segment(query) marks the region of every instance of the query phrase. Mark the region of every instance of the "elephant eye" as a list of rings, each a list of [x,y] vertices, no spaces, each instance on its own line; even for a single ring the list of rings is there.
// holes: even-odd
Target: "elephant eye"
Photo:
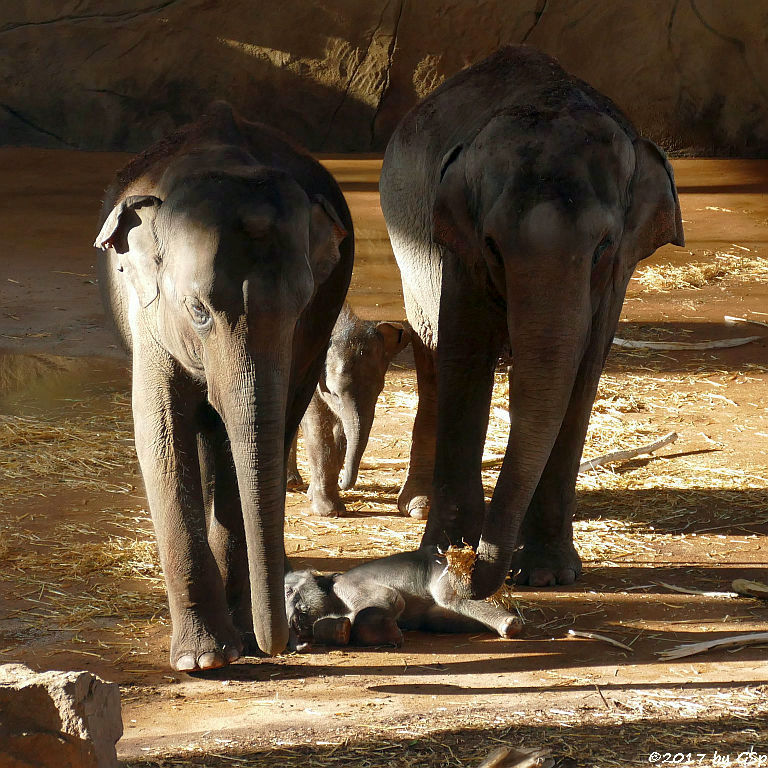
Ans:
[[[207,309],[202,304],[199,300],[192,298],[187,298],[186,302],[186,306],[194,324],[198,330],[204,329],[210,325],[211,321],[211,316]]]
[[[606,236],[598,245],[595,250],[593,254],[592,261],[592,267],[596,266],[605,252],[612,244],[612,239],[610,236]]]

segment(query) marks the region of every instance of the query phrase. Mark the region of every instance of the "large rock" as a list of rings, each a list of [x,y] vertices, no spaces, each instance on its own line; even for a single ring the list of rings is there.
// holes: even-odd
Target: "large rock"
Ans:
[[[33,2],[0,4],[0,143],[95,149],[139,149],[196,115],[213,98],[229,99],[244,115],[279,126],[315,151],[361,151],[382,149],[402,115],[442,80],[506,43],[528,42],[559,58],[564,66],[613,98],[647,135],[669,148],[711,153],[768,155],[768,4],[719,0],[421,0],[283,0],[278,3],[232,0],[225,4],[194,0],[40,0]]]
[[[21,664],[0,665],[0,767],[5,768],[117,768],[115,745],[123,731],[120,706],[120,696],[117,684],[106,682],[88,672],[52,672],[38,673]]]

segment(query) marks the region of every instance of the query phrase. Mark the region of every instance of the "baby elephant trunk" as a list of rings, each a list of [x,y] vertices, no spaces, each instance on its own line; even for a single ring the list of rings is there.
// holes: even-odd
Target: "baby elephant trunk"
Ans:
[[[373,409],[369,417],[366,413],[361,413],[353,398],[345,397],[342,404],[341,418],[346,440],[346,449],[344,463],[339,482],[340,488],[345,491],[353,488],[356,482],[360,463],[368,441],[373,421]]]

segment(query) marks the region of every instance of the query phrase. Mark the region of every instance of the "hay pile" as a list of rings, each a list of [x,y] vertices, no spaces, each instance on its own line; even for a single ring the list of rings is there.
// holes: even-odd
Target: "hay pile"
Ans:
[[[768,279],[768,259],[739,253],[702,251],[706,261],[690,261],[680,265],[666,263],[643,266],[639,268],[633,280],[648,292],[665,292],[682,289],[699,289],[709,285],[737,279],[764,282]],[[691,252],[692,258],[697,255]]]

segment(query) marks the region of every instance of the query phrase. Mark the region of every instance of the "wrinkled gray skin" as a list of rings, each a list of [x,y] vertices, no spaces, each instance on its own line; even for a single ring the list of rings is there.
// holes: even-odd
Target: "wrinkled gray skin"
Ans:
[[[608,99],[562,70],[553,59],[529,47],[508,47],[447,81],[403,118],[387,148],[380,185],[382,207],[402,279],[407,316],[413,328],[420,401],[414,429],[409,471],[399,502],[402,510],[422,515],[432,502],[423,544],[471,543],[479,553],[469,590],[457,585],[467,596],[482,597],[494,592],[513,568],[518,582],[534,585],[569,584],[580,576],[581,562],[571,540],[576,476],[598,380],[618,321],[627,284],[637,263],[664,244],[685,242],[672,169],[656,145],[639,137],[629,122]],[[483,443],[487,428],[494,367],[506,341],[514,359],[510,390],[511,426],[508,445],[490,506],[486,511],[481,475]]]
[[[105,304],[132,359],[135,441],[155,530],[168,594],[172,623],[171,666],[186,671],[219,667],[236,659],[254,640],[266,655],[283,651],[289,635],[284,606],[284,564],[283,530],[287,452],[320,375],[330,334],[348,288],[353,258],[352,222],[342,195],[329,173],[272,129],[238,119],[227,104],[216,102],[202,118],[151,147],[122,170],[106,196],[96,246],[106,250],[99,264]]]
[[[457,595],[445,573],[446,561],[436,547],[426,547],[419,550],[401,553],[357,566],[346,572],[323,576],[309,570],[286,573],[285,590],[286,608],[291,634],[290,644],[301,651],[313,643],[344,644],[340,637],[318,637],[318,621],[330,618],[348,619],[351,623],[350,643],[354,645],[402,645],[402,629],[438,632],[471,632],[489,629],[506,638],[514,637],[522,630],[522,623],[517,616],[489,602],[464,599]]]
[[[400,323],[360,320],[346,303],[334,327],[323,372],[301,425],[311,473],[311,484],[308,491],[313,513],[324,516],[338,516],[346,513],[339,491],[352,488],[356,482],[359,465],[369,437],[374,418],[377,399],[384,386],[386,372],[393,357],[408,344],[411,332]],[[302,481],[297,467],[294,441],[289,459],[288,476],[289,487],[299,485]]]

